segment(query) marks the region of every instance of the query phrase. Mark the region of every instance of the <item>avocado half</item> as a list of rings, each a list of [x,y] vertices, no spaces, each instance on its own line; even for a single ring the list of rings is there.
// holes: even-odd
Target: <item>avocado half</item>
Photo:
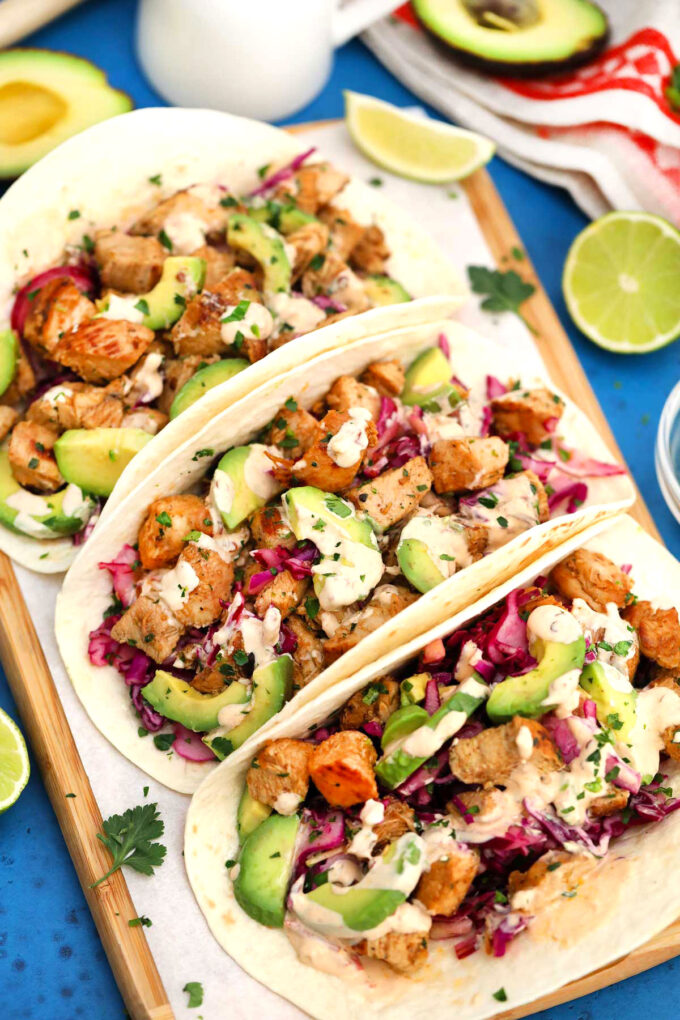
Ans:
[[[456,58],[480,70],[511,77],[533,77],[564,72],[587,62],[603,49],[609,39],[609,23],[604,12],[589,0],[412,0],[412,8],[424,28]]]
[[[105,73],[87,60],[69,54],[39,49],[17,48],[0,52],[0,178],[14,178],[67,138],[96,123],[132,109],[132,99],[125,93],[114,89],[108,84]]]

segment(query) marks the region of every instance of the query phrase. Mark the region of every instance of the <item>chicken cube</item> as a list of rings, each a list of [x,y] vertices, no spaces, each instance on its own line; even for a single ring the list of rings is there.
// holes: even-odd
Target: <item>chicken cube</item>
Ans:
[[[274,548],[281,545],[288,549],[292,549],[296,543],[296,539],[287,522],[283,519],[280,509],[275,506],[268,506],[256,511],[250,520],[251,535],[256,548]]]
[[[203,258],[206,264],[206,269],[203,288],[209,290],[215,288],[236,265],[235,255],[233,251],[224,247],[219,248],[207,244],[200,247],[191,253],[194,257]]]
[[[353,408],[365,408],[370,412],[375,422],[379,418],[381,406],[381,397],[373,387],[358,381],[353,376],[340,376],[332,385],[326,396],[326,403],[329,408],[341,412],[346,412]]]
[[[192,541],[186,545],[179,558],[177,566],[184,570],[190,567],[198,582],[193,588],[189,587],[185,588],[181,608],[175,609],[175,615],[185,626],[201,628],[208,626],[220,618],[224,606],[229,600],[234,578],[234,568],[233,563],[225,561],[217,551],[199,546]],[[183,574],[177,584],[180,588],[185,583]]]
[[[615,813],[625,808],[628,802],[630,795],[628,791],[608,784],[607,792],[591,802],[588,808],[589,814],[594,818],[606,817]]]
[[[641,653],[665,669],[675,669],[680,667],[680,624],[676,608],[657,609],[649,601],[638,601],[623,610],[622,617],[637,631]]]
[[[512,390],[492,400],[491,405],[493,424],[496,432],[503,437],[511,436],[516,433],[524,433],[530,445],[537,446],[546,439],[552,436],[556,422],[560,419],[564,411],[565,404],[558,395],[544,388],[538,388],[534,390]]]
[[[367,309],[370,303],[360,280],[343,260],[334,251],[329,251],[324,257],[323,263],[317,268],[310,266],[302,276],[302,290],[305,297],[312,298],[318,295],[329,296],[347,311],[357,313]]]
[[[122,424],[124,413],[124,406],[121,398],[114,392],[110,392],[108,387],[98,387],[83,383],[70,382],[53,387],[36,400],[31,403],[26,412],[27,419],[60,431],[71,429],[107,427],[116,428]]]
[[[400,467],[387,471],[359,487],[350,491],[347,496],[362,512],[369,516],[379,531],[384,532],[398,522],[413,514],[426,494],[431,489],[433,476],[424,457],[419,456],[409,460]]]
[[[169,566],[175,562],[184,549],[189,532],[196,531],[212,536],[213,528],[212,520],[204,502],[197,495],[181,494],[175,496],[161,497],[150,504],[138,535],[139,556],[143,567],[148,570]]]
[[[193,679],[189,682],[191,687],[200,693],[212,696],[220,694],[225,689],[226,685],[225,677],[218,668],[212,667],[207,667],[195,675]]]
[[[330,205],[320,212],[319,217],[327,227],[330,233],[330,248],[346,261],[352,250],[360,239],[364,231],[363,226],[356,222],[349,211]]]
[[[92,318],[96,312],[96,307],[72,281],[68,276],[54,278],[35,291],[29,299],[29,309],[23,331],[23,337],[42,354],[52,357],[61,337],[77,328],[84,321]]]
[[[30,421],[20,421],[14,428],[9,439],[8,452],[9,461],[13,476],[20,485],[49,493],[54,492],[63,484],[64,480],[60,473],[53,451],[54,444],[59,436],[51,429]]]
[[[385,240],[384,234],[381,228],[375,224],[367,227],[351,252],[350,261],[353,266],[369,274],[383,274],[385,270],[385,264],[391,255],[391,251]]]
[[[459,492],[465,490],[479,490],[495,484],[503,477],[509,458],[509,447],[505,442],[497,437],[479,438],[441,439],[436,441],[433,445],[428,458],[436,493]]]
[[[152,435],[156,435],[167,424],[169,419],[167,414],[153,408],[141,406],[133,410],[127,412],[124,416],[121,423],[122,427],[138,428]]]
[[[273,197],[277,201],[288,203],[292,200],[301,211],[314,215],[322,208],[330,203],[337,193],[341,191],[349,179],[348,175],[334,168],[330,163],[321,163],[304,165],[295,172],[292,177],[285,180],[278,186]]]
[[[379,797],[373,767],[377,759],[376,751],[369,737],[360,731],[345,730],[332,735],[315,747],[311,759],[309,769],[311,778],[318,790],[330,805],[345,808]]]
[[[167,609],[161,601],[143,593],[132,604],[112,628],[111,635],[118,642],[136,647],[158,663],[162,663],[175,649],[184,631],[184,626]]]
[[[329,231],[325,224],[318,222],[310,222],[290,233],[286,238],[286,244],[291,246],[295,252],[292,270],[292,280],[295,282],[317,256],[323,258],[322,254],[328,245]]]
[[[383,820],[372,827],[376,838],[376,842],[372,852],[373,857],[379,855],[386,846],[408,832],[415,831],[416,823],[414,810],[405,802],[394,797],[387,797],[383,802],[385,809]]]
[[[447,849],[445,855],[430,864],[429,870],[423,873],[416,888],[415,896],[431,914],[449,917],[456,913],[467,893],[477,873],[479,865],[479,855],[477,851],[452,840],[450,849]]]
[[[405,384],[405,371],[399,358],[371,363],[362,375],[362,381],[368,385],[376,389],[381,396],[390,397],[400,396]]]
[[[395,970],[404,974],[413,973],[423,966],[427,959],[428,953],[428,940],[426,935],[422,933],[411,933],[390,932],[377,939],[363,940],[354,947],[357,952],[370,958],[384,961]]]
[[[106,382],[121,375],[134,365],[154,340],[154,334],[152,330],[142,325],[124,320],[102,319],[89,320],[61,338],[51,353],[51,358],[74,371],[87,382],[96,383]]]
[[[0,441],[4,440],[7,435],[16,423],[19,417],[18,413],[11,407],[0,405]]]
[[[259,751],[247,773],[246,780],[250,795],[257,801],[268,805],[282,815],[292,815],[309,792],[310,764],[315,745],[296,739],[284,738],[269,742]]]
[[[166,359],[163,365],[164,381],[163,391],[157,402],[158,409],[164,413],[168,414],[176,395],[182,387],[199,369],[219,360],[219,354],[205,356],[199,355],[189,355],[185,357],[176,359]]]
[[[313,444],[323,436],[323,429],[320,422],[306,410],[297,406],[292,410],[284,405],[277,412],[270,427],[269,442],[284,451],[284,455],[293,459],[301,457]]]
[[[309,586],[309,579],[305,577],[297,579],[287,570],[283,570],[275,576],[257,596],[255,600],[255,612],[262,618],[269,607],[273,606],[279,610],[282,619],[286,619],[297,607],[301,602]]]
[[[393,619],[398,613],[417,600],[418,595],[404,588],[394,585],[387,584],[376,588],[368,604],[345,620],[324,643],[324,654],[327,665],[334,661],[378,628]]]
[[[325,415],[320,424],[320,438],[307,450],[302,459],[294,462],[291,468],[291,476],[298,485],[312,485],[329,492],[339,492],[346,488],[360,470],[368,449],[377,442],[377,431],[372,421],[365,422],[365,434],[368,445],[362,449],[357,448],[359,458],[349,466],[342,466],[335,461],[329,451],[330,441],[350,419],[349,413],[331,410]]]
[[[218,234],[226,229],[228,218],[233,209],[223,207],[217,202],[206,201],[205,197],[199,193],[197,188],[189,188],[177,192],[158,204],[136,221],[129,232],[134,235],[152,235],[157,236],[164,230],[172,237],[172,223],[185,217],[200,220],[206,234]],[[180,250],[173,248],[175,254]]]
[[[578,549],[556,565],[550,573],[550,579],[561,595],[570,601],[580,597],[594,610],[601,612],[605,611],[607,603],[614,603],[619,609],[626,604],[628,594],[632,591],[632,579],[607,557],[599,553],[583,549]]]
[[[177,354],[182,356],[191,355],[209,356],[222,353],[232,346],[222,338],[222,319],[228,308],[236,306],[243,300],[261,303],[261,298],[252,273],[242,268],[235,268],[210,290],[204,290],[189,301],[182,315],[172,328],[170,336]]]
[[[528,760],[540,774],[544,774],[559,770],[563,767],[561,758],[546,729],[537,721],[516,716],[510,722],[484,730],[472,737],[460,739],[450,748],[449,761],[452,774],[466,784],[503,784],[518,765]]]
[[[117,291],[138,294],[144,294],[153,288],[160,279],[164,261],[168,253],[157,239],[150,237],[133,236],[119,231],[104,230],[96,233],[94,254],[103,287]]]
[[[382,726],[399,706],[399,684],[392,676],[382,676],[368,684],[367,688],[357,691],[348,701],[343,708],[340,715],[340,729],[345,730],[356,730],[371,722],[379,722]]]
[[[287,618],[286,625],[293,633],[296,639],[296,648],[293,654],[293,690],[300,690],[323,670],[324,664],[324,658],[323,643],[303,621],[299,616],[293,614]]]

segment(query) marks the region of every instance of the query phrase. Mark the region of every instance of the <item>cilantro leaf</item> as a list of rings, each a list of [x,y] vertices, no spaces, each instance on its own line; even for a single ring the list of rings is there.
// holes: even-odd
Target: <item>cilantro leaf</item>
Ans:
[[[680,64],[677,64],[672,70],[669,82],[664,91],[670,107],[675,112],[680,112]]]
[[[524,280],[515,270],[502,271],[494,270],[481,266],[467,266],[468,275],[473,292],[486,296],[481,303],[481,309],[491,312],[500,312],[509,311],[515,313],[535,335],[537,331],[527,321],[520,310],[520,305],[534,294],[535,288],[533,284]]]
[[[104,875],[91,885],[91,889],[98,885],[123,865],[143,874],[152,875],[155,869],[163,863],[167,851],[164,845],[153,841],[164,834],[164,824],[159,815],[157,802],[137,806],[127,810],[121,815],[114,814],[103,822],[103,833],[97,833],[97,838],[105,845],[112,855],[112,866]]]
[[[199,982],[189,982],[184,986],[183,991],[189,995],[188,1008],[196,1008],[202,1005],[204,994],[202,984]]]

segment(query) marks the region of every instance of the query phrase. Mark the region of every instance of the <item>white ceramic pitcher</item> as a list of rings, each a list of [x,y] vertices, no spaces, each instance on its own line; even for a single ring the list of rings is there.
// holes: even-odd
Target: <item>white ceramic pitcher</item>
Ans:
[[[176,105],[214,108],[263,120],[281,120],[301,108],[321,90],[331,70],[333,50],[398,5],[398,0],[346,0],[340,7],[337,0],[140,0],[137,27],[137,46],[140,62],[150,81],[165,98]]]

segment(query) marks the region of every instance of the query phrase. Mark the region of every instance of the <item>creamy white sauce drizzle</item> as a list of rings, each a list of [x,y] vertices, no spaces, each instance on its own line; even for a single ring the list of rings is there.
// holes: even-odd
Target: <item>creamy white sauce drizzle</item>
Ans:
[[[187,255],[199,248],[205,243],[205,237],[207,230],[207,225],[199,216],[187,211],[177,211],[169,215],[164,221],[163,228],[172,245],[172,254]]]
[[[250,447],[250,452],[244,464],[244,479],[247,486],[258,498],[267,501],[282,490],[282,486],[272,475],[273,463],[266,455],[267,451],[276,454],[280,453],[276,447],[254,443]]]
[[[327,447],[327,451],[330,458],[338,467],[347,468],[358,463],[368,446],[367,423],[373,418],[368,408],[354,407],[349,409],[350,420],[342,424],[339,430],[330,440]]]
[[[214,473],[210,490],[210,497],[211,501],[217,509],[219,513],[229,514],[231,510],[235,493],[234,485],[230,476],[224,471],[217,469]]]
[[[279,640],[281,621],[281,613],[275,606],[269,606],[262,621],[254,616],[242,617],[239,626],[243,640],[244,648],[247,654],[253,654],[256,667],[262,666],[274,661],[278,657],[274,647]]]
[[[154,351],[147,355],[135,375],[133,385],[135,390],[139,393],[141,398],[145,403],[149,403],[159,397],[163,389],[164,383],[163,375],[160,370],[165,358],[162,353]]]
[[[271,313],[264,305],[254,301],[250,301],[243,318],[230,321],[223,321],[236,311],[237,305],[228,305],[221,321],[220,335],[225,344],[232,345],[238,338],[239,333],[243,339],[268,339],[273,332],[273,319]]]
[[[551,604],[547,604],[536,607],[530,614],[527,621],[527,635],[530,648],[537,641],[548,643],[571,644],[582,636],[582,629],[579,623],[571,613],[562,607]]]
[[[488,528],[487,551],[492,551],[502,546],[521,533],[538,524],[537,494],[533,492],[529,478],[524,473],[512,478],[505,478],[492,486],[476,494],[475,502],[471,505],[462,502],[459,507],[459,516],[466,520],[484,524]],[[498,500],[493,507],[486,506],[480,502],[480,498]]]
[[[137,324],[142,324],[144,317],[143,312],[134,306],[140,301],[139,296],[123,297],[114,293],[110,293],[108,300],[108,307],[103,311],[98,313],[94,318],[102,318],[112,320],[122,320],[131,322]]]
[[[427,548],[431,559],[444,578],[450,577],[458,570],[467,566],[473,561],[468,548],[464,523],[452,516],[440,517],[422,510],[413,516],[401,531],[398,549],[409,539],[421,541]]]
[[[623,752],[630,760],[633,767],[644,777],[654,776],[659,769],[660,753],[664,746],[662,735],[666,728],[680,725],[680,696],[668,688],[656,687],[638,691],[636,702],[636,721],[629,737],[629,747]]]
[[[571,612],[578,621],[586,635],[596,647],[597,658],[601,663],[611,665],[621,673],[628,674],[628,662],[636,653],[638,645],[637,635],[634,629],[621,618],[617,606],[613,603],[607,603],[605,614],[591,609],[583,599],[577,597],[573,602]],[[627,649],[622,653],[615,650],[617,645],[622,648],[621,642],[627,642]],[[612,646],[608,649],[602,647],[602,643]]]
[[[189,594],[198,587],[200,581],[191,564],[180,558],[175,567],[165,573],[162,578],[158,590],[159,596],[173,613],[177,613],[185,605]]]
[[[302,801],[302,797],[294,792],[290,791],[282,791],[277,797],[273,805],[274,810],[279,814],[286,816],[294,814]]]
[[[306,298],[287,294],[282,291],[268,295],[267,300],[268,306],[274,318],[274,325],[277,336],[284,332],[283,327],[288,325],[290,329],[284,331],[292,335],[305,333],[314,329],[326,318],[325,311]]]

